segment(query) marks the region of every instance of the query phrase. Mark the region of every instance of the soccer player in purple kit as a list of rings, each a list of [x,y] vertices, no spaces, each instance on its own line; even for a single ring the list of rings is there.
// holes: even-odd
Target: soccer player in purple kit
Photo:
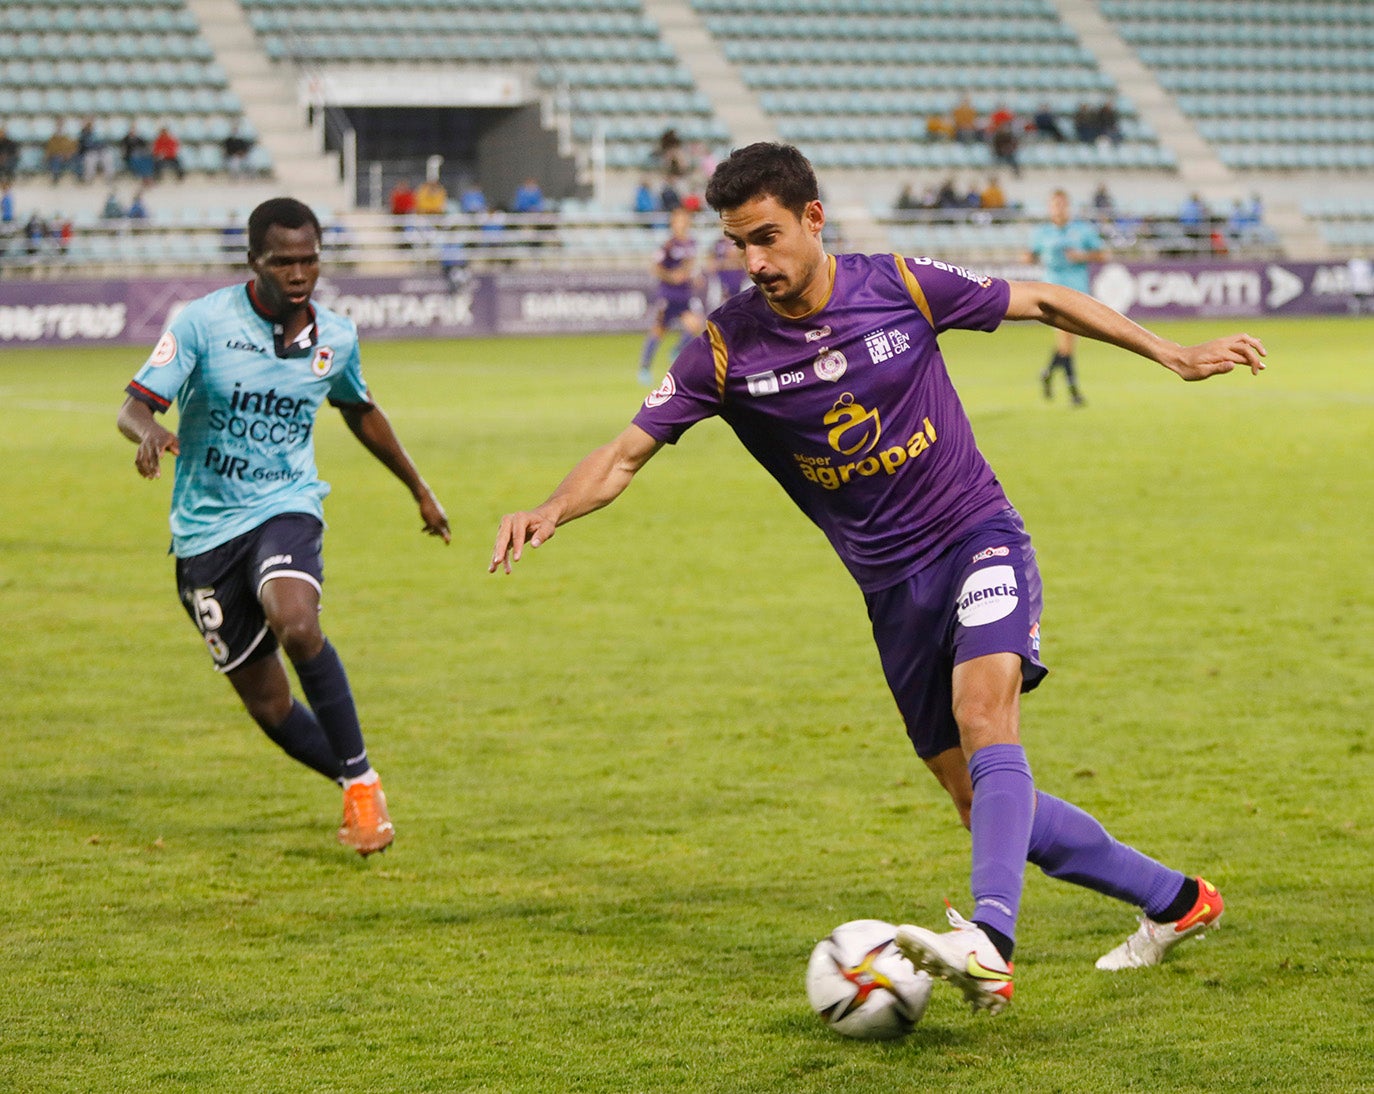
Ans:
[[[1246,367],[1258,374],[1265,350],[1259,339],[1239,333],[1187,348],[1159,337],[1083,293],[1050,283],[1002,281],[926,258],[827,253],[822,240],[825,218],[811,164],[792,146],[762,143],[738,149],[718,167],[705,193],[728,238],[743,251],[753,287],[722,304],[619,437],[583,458],[541,506],[503,517],[488,570],[510,569],[525,544],[538,548],[564,523],[613,502],[654,454],[699,420],[718,414],[830,541],[865,595],[884,672],[916,751],[951,797],[972,836],[972,922],[949,909],[947,933],[903,925],[896,942],[916,965],[955,984],[974,1008],[998,1013],[1012,997],[1015,928],[1026,861],[1053,876],[1137,905],[1143,912],[1138,930],[1096,963],[1110,970],[1156,964],[1174,944],[1215,924],[1224,905],[1214,885],[1171,869],[1114,840],[1092,816],[1036,788],[1019,737],[1019,698],[1047,674],[1039,656],[1041,585],[1033,548],[1019,517],[980,451],[940,354],[936,336],[946,329],[994,330],[1003,320],[1036,320],[1127,349],[1191,381]]]
[[[697,245],[692,233],[692,213],[680,205],[670,213],[670,236],[657,253],[653,269],[658,282],[657,298],[652,315],[652,325],[642,347],[638,373],[640,381],[648,386],[652,384],[652,364],[662,339],[673,326],[680,326],[683,335],[675,352],[680,352],[687,341],[701,333],[704,328],[704,320],[698,295]]]

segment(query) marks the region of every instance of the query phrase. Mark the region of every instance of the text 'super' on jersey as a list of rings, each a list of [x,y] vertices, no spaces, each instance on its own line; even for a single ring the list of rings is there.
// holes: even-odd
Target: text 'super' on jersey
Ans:
[[[1007,314],[1009,284],[927,258],[850,254],[832,258],[833,290],[821,308],[799,320],[778,315],[755,288],[730,299],[713,313],[706,333],[693,341],[676,360],[661,386],[649,395],[633,422],[657,440],[673,444],[693,423],[718,414],[803,511],[819,526],[864,591],[874,591],[902,581],[937,557],[974,524],[1011,507],[1002,488],[979,449],[935,339],[947,328],[993,331]]]
[[[182,558],[205,552],[285,511],[308,513],[323,519],[322,500],[330,489],[320,480],[315,465],[313,433],[317,411],[326,399],[338,405],[364,405],[370,402],[361,371],[356,327],[351,320],[318,305],[312,306],[315,322],[296,343],[285,345],[280,326],[256,306],[250,285],[238,285],[216,291],[185,306],[125,390],[159,412],[177,403],[180,454],[176,459],[170,519],[173,553]]]

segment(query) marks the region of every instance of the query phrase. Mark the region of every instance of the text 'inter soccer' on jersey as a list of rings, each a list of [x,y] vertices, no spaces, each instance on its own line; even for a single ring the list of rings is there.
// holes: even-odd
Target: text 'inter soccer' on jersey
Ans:
[[[370,401],[361,370],[356,328],[350,319],[313,305],[314,322],[295,343],[284,344],[280,325],[257,308],[249,286],[238,285],[216,291],[187,305],[176,317],[126,391],[160,412],[177,403],[180,453],[176,462],[170,521],[175,555],[185,558],[207,551],[283,512],[302,512],[323,519],[322,500],[330,488],[318,478],[312,439],[317,412],[326,399],[338,405],[367,405]]]
[[[969,527],[1011,506],[977,444],[938,347],[937,334],[950,328],[993,331],[1007,314],[1009,284],[927,258],[849,254],[832,258],[833,291],[819,310],[799,320],[782,317],[752,288],[730,299],[713,313],[706,333],[683,350],[660,387],[649,395],[633,422],[657,440],[673,444],[693,423],[719,414],[745,446],[824,533],[865,592],[891,586],[931,562]]]

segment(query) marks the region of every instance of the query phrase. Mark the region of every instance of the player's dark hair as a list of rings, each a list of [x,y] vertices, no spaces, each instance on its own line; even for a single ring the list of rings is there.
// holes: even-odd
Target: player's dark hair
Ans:
[[[819,198],[819,187],[812,165],[795,146],[779,143],[759,142],[734,150],[717,166],[706,187],[705,200],[717,212],[738,207],[763,196],[770,196],[800,217],[808,204]]]
[[[248,219],[248,254],[260,255],[266,247],[265,235],[272,225],[295,230],[309,225],[314,230],[317,241],[322,239],[322,231],[319,221],[308,205],[294,198],[280,197],[265,200],[253,210]]]

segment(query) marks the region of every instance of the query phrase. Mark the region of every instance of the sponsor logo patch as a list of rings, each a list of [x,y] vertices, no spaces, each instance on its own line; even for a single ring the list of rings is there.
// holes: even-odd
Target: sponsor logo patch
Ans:
[[[828,325],[821,328],[809,330],[805,333],[805,339],[808,343],[817,341],[832,334],[832,328]]]
[[[990,547],[974,555],[970,561],[976,563],[994,557],[1005,557],[1010,554],[1010,549],[1004,546]]]
[[[149,359],[148,364],[153,367],[162,367],[169,363],[176,355],[178,351],[178,342],[172,331],[168,330],[162,334]]]
[[[659,387],[649,394],[644,401],[644,406],[651,409],[663,405],[676,393],[676,386],[673,376],[670,371],[665,376]]]
[[[910,338],[902,331],[894,329],[873,331],[864,336],[865,345],[874,364],[881,363],[907,351],[910,346]]]
[[[779,380],[775,372],[770,371],[745,377],[749,394],[756,397],[764,396],[777,393],[780,389]]]
[[[957,604],[958,623],[967,627],[986,625],[1003,619],[1015,609],[1019,601],[1019,592],[1013,567],[1006,565],[998,565],[985,568],[970,575],[958,595]]]

